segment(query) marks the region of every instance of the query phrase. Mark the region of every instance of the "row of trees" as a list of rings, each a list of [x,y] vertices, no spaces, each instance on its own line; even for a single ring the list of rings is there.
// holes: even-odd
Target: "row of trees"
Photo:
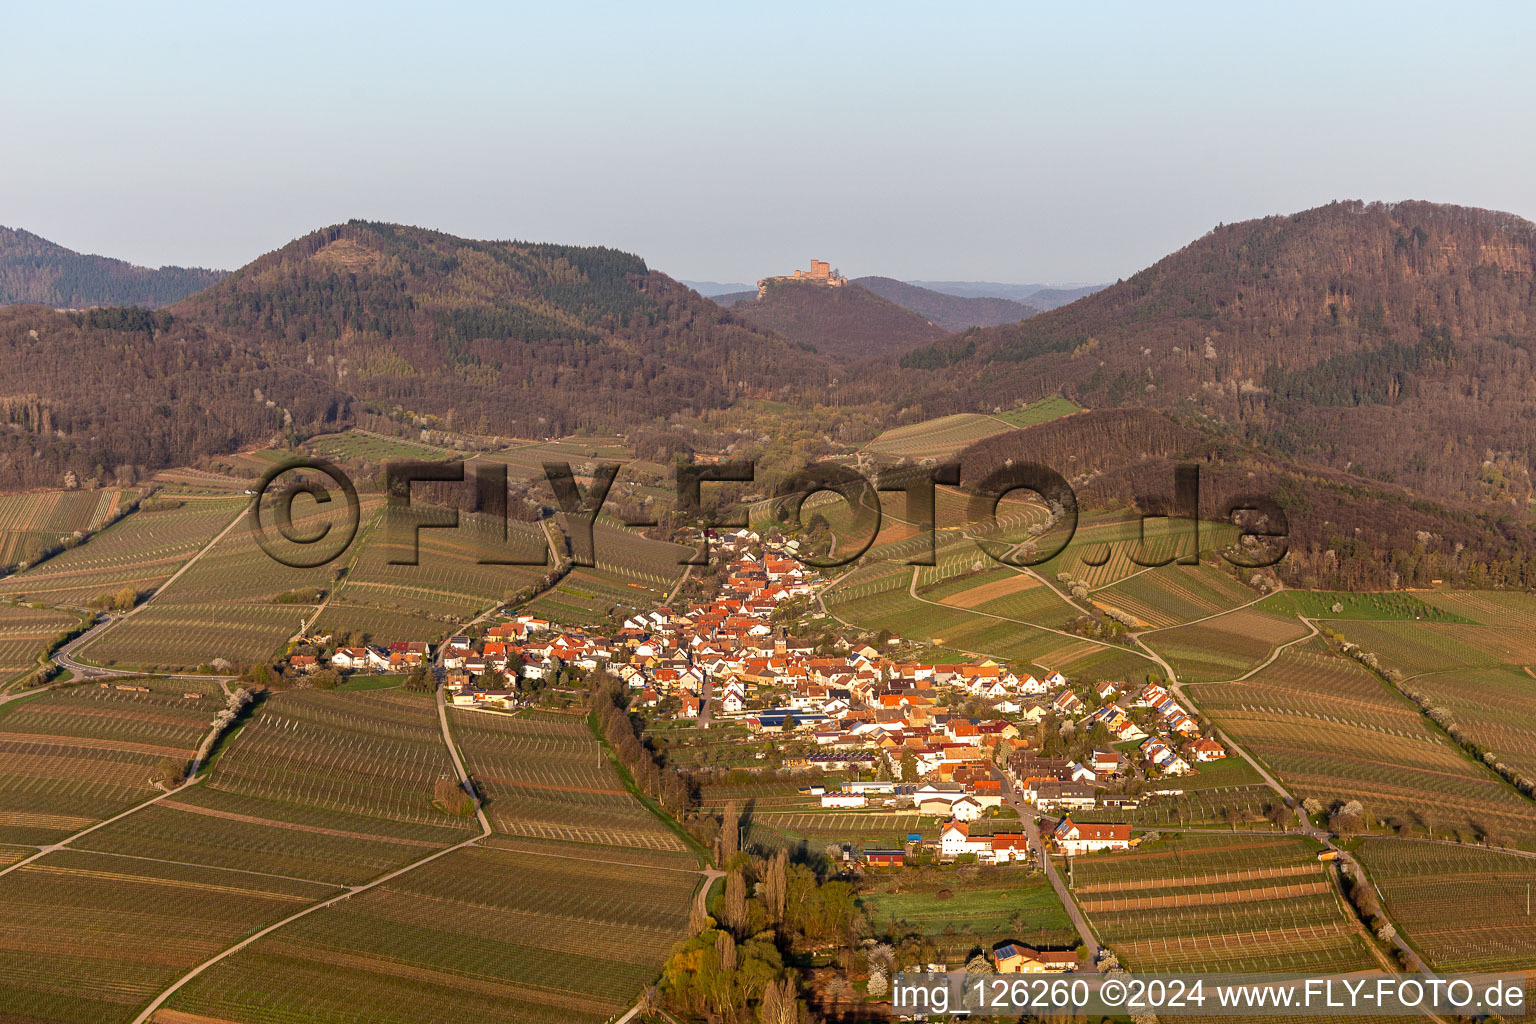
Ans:
[[[674,768],[665,764],[640,738],[634,721],[624,707],[625,693],[622,684],[612,676],[603,675],[593,692],[593,712],[599,729],[622,763],[629,771],[644,794],[657,802],[666,812],[681,822],[692,804],[693,794],[685,777]]]

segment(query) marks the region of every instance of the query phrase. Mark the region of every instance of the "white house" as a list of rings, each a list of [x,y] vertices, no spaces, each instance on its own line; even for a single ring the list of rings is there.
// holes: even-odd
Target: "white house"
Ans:
[[[965,854],[975,854],[979,856],[984,852],[990,856],[991,848],[991,837],[972,838],[969,833],[969,826],[961,822],[951,821],[945,825],[940,837],[940,853],[945,858],[952,858]]]
[[[1104,850],[1125,850],[1130,848],[1131,828],[1130,824],[1075,824],[1068,815],[1060,821],[1052,835],[1059,849],[1069,857]]]

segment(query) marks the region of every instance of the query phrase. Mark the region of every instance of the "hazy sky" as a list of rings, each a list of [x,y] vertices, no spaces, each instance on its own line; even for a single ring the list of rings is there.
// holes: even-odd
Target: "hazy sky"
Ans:
[[[825,257],[850,275],[1058,282],[1110,280],[1129,274],[1223,222],[1306,208],[1335,198],[1424,199],[1498,208],[1536,218],[1531,52],[1536,9],[1526,5],[1079,4],[676,4],[254,4],[245,9],[204,2],[185,5],[8,4],[0,88],[6,143],[0,162],[0,224],[29,229],[73,248],[145,262],[235,267],[311,229],[357,216],[419,224],[470,236],[615,245],[678,277],[745,281]]]

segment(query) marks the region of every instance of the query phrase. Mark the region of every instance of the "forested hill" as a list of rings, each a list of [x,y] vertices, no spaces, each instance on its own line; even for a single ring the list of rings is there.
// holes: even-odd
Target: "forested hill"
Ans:
[[[630,255],[610,249],[469,240],[406,226],[354,222],[310,233],[164,311],[114,307],[67,315],[30,306],[0,311],[0,356],[9,368],[0,397],[0,487],[56,485],[67,470],[82,480],[194,462],[203,455],[349,425],[363,409],[408,414],[418,425],[501,436],[553,437],[580,430],[625,431],[680,411],[699,411],[753,398],[816,401],[825,397],[831,365],[795,342],[759,331]]]
[[[418,228],[356,221],[312,233],[264,257],[174,308],[176,314],[255,349],[274,362],[307,367],[357,398],[385,402],[438,418],[445,426],[475,432],[525,436],[556,436],[587,427],[616,431],[679,409],[721,407],[742,398],[821,395],[830,374],[827,364],[793,342],[760,332],[629,254],[606,248],[469,240]]]
[[[136,266],[116,259],[78,253],[23,230],[0,227],[0,305],[31,304],[78,309],[96,306],[136,305],[150,308],[171,304],[220,280],[224,271],[169,266],[155,269]]]
[[[890,277],[862,277],[853,282],[889,301],[913,311],[948,331],[957,331],[972,327],[996,326],[1021,320],[1039,312],[1039,308],[1005,298],[957,296],[913,285]]]
[[[1417,202],[1391,204],[1340,202],[1308,211],[1221,227],[1124,282],[1018,324],[968,331],[862,369],[859,375],[899,402],[919,401],[932,412],[989,407],[1058,391],[1091,408],[1136,405],[1165,409],[1290,457],[1312,460],[1437,496],[1499,501],[1521,509],[1532,495],[1530,469],[1536,450],[1536,394],[1530,390],[1536,341],[1536,226],[1510,214]]]
[[[809,346],[833,360],[844,361],[906,351],[944,337],[947,332],[921,315],[879,296],[853,282],[837,288],[808,282],[781,281],[770,283],[763,297],[737,302],[731,308],[732,313],[757,326]]]

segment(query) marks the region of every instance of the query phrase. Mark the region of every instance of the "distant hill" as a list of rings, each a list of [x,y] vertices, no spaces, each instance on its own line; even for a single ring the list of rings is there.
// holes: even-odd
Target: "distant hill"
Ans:
[[[337,429],[364,415],[394,417],[412,424],[507,436],[556,437],[579,430],[624,431],[674,413],[719,408],[748,398],[825,400],[831,365],[791,340],[754,328],[629,254],[606,248],[469,240],[418,228],[355,221],[311,233],[229,275],[210,287],[162,312],[114,307],[71,316],[38,309],[0,310],[0,359],[7,367],[0,405],[0,452],[0,487],[54,483],[66,468],[87,479],[124,463],[153,469],[281,436]]]
[[[222,279],[224,271],[167,266],[157,270],[136,266],[120,260],[77,253],[24,230],[0,227],[0,305],[37,304],[61,308],[85,308],[95,306],[132,305],[155,307],[172,304]]]
[[[907,283],[946,294],[964,297],[994,297],[1008,299],[1030,305],[1040,310],[1053,309],[1100,290],[1107,286],[1099,285],[1060,287],[1037,284],[1013,284],[993,282],[942,281],[912,281]]]
[[[755,299],[757,295],[757,289],[753,288],[741,291],[717,294],[709,297],[717,304],[725,308],[730,308],[740,303]]]
[[[1016,322],[1036,314],[1041,309],[1014,300],[992,297],[964,297],[932,290],[886,277],[873,276],[856,279],[853,283],[863,286],[881,297],[919,314],[933,323],[949,331],[959,331],[971,327],[987,327]]]
[[[1016,325],[974,330],[901,355],[894,374],[868,373],[881,393],[926,394],[930,414],[983,409],[1057,391],[1089,408],[1135,405],[1164,409],[1283,454],[1407,486],[1417,493],[1466,500],[1492,500],[1522,511],[1536,492],[1536,395],[1530,388],[1536,348],[1536,225],[1509,214],[1420,202],[1382,203],[1340,202],[1295,214],[1224,225],[1123,282]]]
[[[1089,285],[1080,287],[1068,288],[1042,287],[1028,296],[1028,303],[1044,310],[1055,309],[1102,290],[1107,285]]]
[[[702,295],[711,299],[731,293],[755,292],[755,288],[745,282],[723,282],[682,280],[679,282],[697,291]]]
[[[765,296],[735,303],[730,312],[747,322],[814,348],[817,352],[837,361],[849,361],[905,351],[941,339],[949,333],[919,314],[883,298],[856,283],[835,287],[802,282],[782,281],[769,283]]]

